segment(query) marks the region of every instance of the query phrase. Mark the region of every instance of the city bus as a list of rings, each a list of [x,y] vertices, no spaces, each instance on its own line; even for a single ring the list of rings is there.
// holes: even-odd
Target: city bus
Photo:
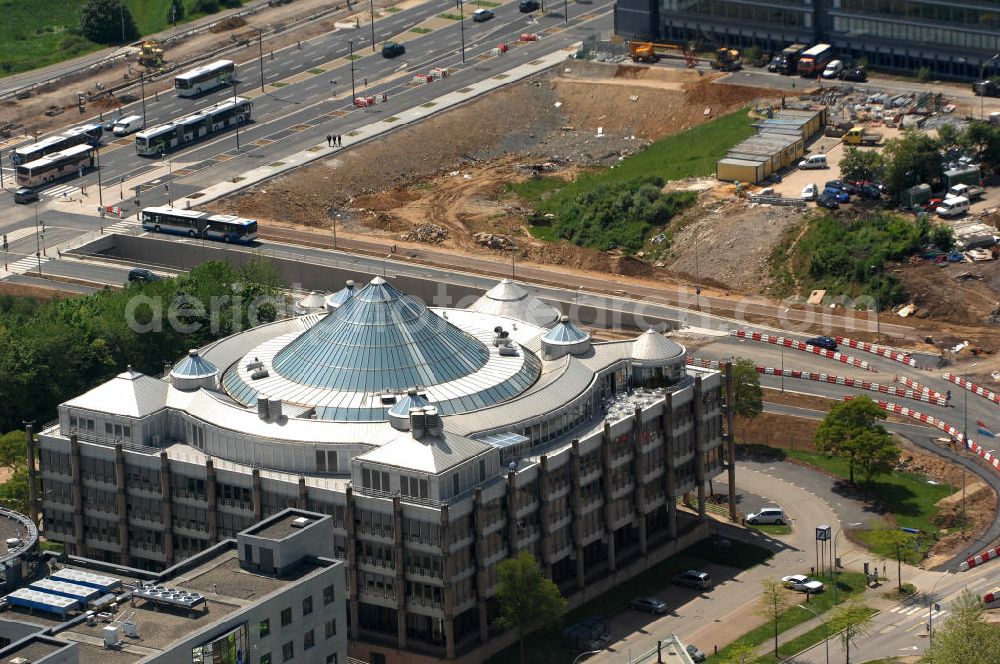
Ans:
[[[204,212],[161,206],[145,208],[140,212],[143,230],[198,237],[217,241],[248,244],[257,238],[257,221],[228,215],[211,214]]]
[[[156,126],[136,134],[135,143],[136,153],[141,156],[157,156],[169,150],[201,139],[211,134],[250,120],[252,111],[252,101],[241,97],[236,97],[213,105],[176,121]]]
[[[18,185],[24,187],[34,187],[52,182],[61,178],[76,176],[94,167],[95,159],[95,149],[88,144],[72,146],[60,152],[54,153],[28,163],[16,166],[16,180]]]
[[[62,151],[68,148],[83,144],[91,144],[94,140],[84,132],[71,132],[61,135],[52,136],[32,144],[16,149],[10,153],[10,160],[15,166],[35,161],[47,155]]]
[[[235,63],[228,60],[219,60],[185,72],[175,77],[175,93],[180,97],[190,97],[197,96],[221,86],[231,84],[235,74]]]

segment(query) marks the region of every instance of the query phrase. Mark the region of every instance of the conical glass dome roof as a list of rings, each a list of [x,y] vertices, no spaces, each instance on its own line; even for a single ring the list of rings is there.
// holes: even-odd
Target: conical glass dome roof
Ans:
[[[572,344],[584,342],[590,340],[590,335],[571,322],[568,316],[562,316],[559,323],[547,332],[542,337],[545,342],[557,344]]]
[[[219,372],[216,366],[207,360],[200,356],[197,349],[191,349],[186,357],[179,362],[171,369],[170,373],[172,376],[186,378],[204,378],[214,376]]]
[[[304,385],[354,392],[379,392],[442,384],[468,375],[481,369],[489,358],[489,351],[483,343],[433,313],[417,300],[400,292],[380,277],[375,277],[370,283],[332,313],[305,332],[277,354],[271,367],[285,379]]]

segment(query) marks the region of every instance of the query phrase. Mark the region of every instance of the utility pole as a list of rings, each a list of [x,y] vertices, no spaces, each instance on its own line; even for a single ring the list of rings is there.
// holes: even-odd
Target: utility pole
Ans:
[[[876,332],[876,345],[880,343],[880,328],[879,311],[880,307],[879,302],[879,289],[881,281],[881,275],[878,271],[874,297],[875,299],[875,310]],[[870,267],[873,270],[879,270],[879,267],[874,265]]]
[[[35,201],[34,206],[34,212],[36,231],[36,255],[39,277],[42,277],[41,258],[39,223],[37,212],[38,201]]]
[[[370,15],[371,31],[372,51],[375,52],[376,48],[375,41],[374,18],[373,0],[370,0]]]
[[[264,30],[260,29],[258,31],[259,59],[261,79],[261,88],[262,94],[264,91],[265,81],[263,65],[262,37],[263,31]]]
[[[2,150],[0,150],[0,189],[4,189],[5,187],[3,181],[2,155]]]
[[[962,469],[962,506],[961,510],[962,518],[961,532],[963,541],[966,537],[966,470],[963,464]],[[966,449],[968,449],[968,412],[967,408],[968,398],[968,389],[963,389],[964,399],[964,404],[963,408],[964,414],[963,443]],[[962,456],[964,461],[964,453]]]
[[[356,97],[355,74],[354,69],[353,46],[353,40],[348,40],[349,46],[349,56],[351,71],[352,95],[351,101],[353,106],[354,100]]]
[[[564,16],[565,22],[568,26],[568,0],[564,0]]]
[[[146,129],[147,124],[146,117],[145,93],[144,90],[144,72],[140,72],[141,94],[142,107],[143,121],[143,129]]]

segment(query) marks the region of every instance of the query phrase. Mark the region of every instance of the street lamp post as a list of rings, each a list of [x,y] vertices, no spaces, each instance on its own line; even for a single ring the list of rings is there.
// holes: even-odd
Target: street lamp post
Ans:
[[[240,121],[237,115],[236,128],[236,148],[238,152],[240,149],[239,129]],[[238,82],[235,78],[232,80],[233,90],[233,99],[235,105],[238,99],[237,94],[237,88]]]
[[[933,642],[933,618],[934,596],[934,592],[939,582],[951,573],[950,570],[942,573],[933,585],[930,593],[928,597],[928,636],[929,640],[928,647],[932,646]]]
[[[38,202],[35,200],[34,207],[34,212],[36,231],[36,257],[39,277],[42,277],[41,259],[40,236],[38,215],[37,214],[37,208]]]
[[[97,173],[98,179],[98,185],[99,207],[103,210],[103,203],[102,182],[100,160],[100,145],[97,145],[95,149]]]
[[[583,657],[601,653],[604,651],[598,650],[593,650],[591,651],[586,651],[581,653],[574,659],[572,664],[577,664],[580,660]]]
[[[876,344],[879,344],[880,340],[880,328],[879,311],[880,307],[879,302],[879,289],[881,281],[880,277],[882,273],[878,272],[879,278],[876,283],[875,294],[875,310],[876,332]],[[871,270],[879,270],[878,266],[871,266]]]
[[[837,540],[840,533],[844,531],[843,527],[834,535],[833,548],[833,566],[834,606],[836,606],[838,602],[838,569],[837,546]],[[854,523],[846,524],[850,527],[856,527],[862,525],[859,521]]]
[[[351,72],[352,96],[351,103],[353,104],[356,97],[355,73],[354,70],[353,44],[353,40],[348,40],[349,46],[349,56]]]
[[[259,64],[261,79],[261,88],[262,94],[265,90],[265,80],[263,64],[262,38],[263,30],[259,28],[258,33],[259,59]]]
[[[981,83],[985,81],[985,72],[986,68],[998,59],[1000,59],[1000,53],[993,56],[984,63],[981,68],[980,79]],[[986,89],[984,85],[980,91],[981,105],[981,120],[984,120],[984,102]]]
[[[143,129],[145,129],[147,125],[146,118],[146,106],[145,102],[144,81],[145,77],[144,72],[140,72],[141,96],[142,109],[143,121]]]
[[[458,7],[460,11],[460,21],[461,43],[461,47],[462,63],[465,64],[465,49],[464,26],[464,0],[457,0]]]
[[[829,653],[829,631],[827,623],[816,611],[805,605],[800,603],[798,607],[807,611],[812,614],[823,623],[825,634],[825,638],[826,664],[829,664],[830,660]]]
[[[374,17],[373,0],[370,0],[370,17],[371,31],[372,51],[375,52],[376,48],[375,40]]]

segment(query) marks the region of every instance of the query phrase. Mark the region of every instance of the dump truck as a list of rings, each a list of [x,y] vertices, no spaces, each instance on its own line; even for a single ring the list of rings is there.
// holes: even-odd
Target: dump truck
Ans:
[[[139,55],[139,64],[148,68],[159,67],[163,65],[164,59],[164,51],[155,40],[147,40],[142,43]]]
[[[712,68],[717,70],[730,72],[742,69],[742,58],[739,50],[730,48],[723,47],[716,50],[715,59],[712,63]]]
[[[648,42],[630,41],[628,45],[630,56],[634,62],[645,62],[652,63],[657,62],[662,54],[676,55],[684,58],[689,67],[693,67],[697,62],[697,58],[684,47],[679,45],[671,44],[664,44]]]
[[[879,132],[873,132],[861,126],[856,126],[843,134],[842,139],[845,145],[857,145],[872,146],[879,145],[883,138],[883,134]]]

